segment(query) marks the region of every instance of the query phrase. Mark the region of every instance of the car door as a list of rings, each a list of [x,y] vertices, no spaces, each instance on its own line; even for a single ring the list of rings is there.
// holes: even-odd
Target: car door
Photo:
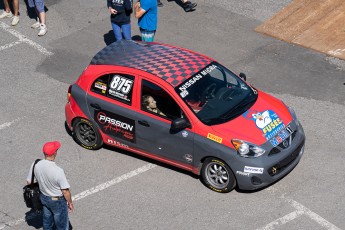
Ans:
[[[123,145],[131,147],[135,146],[136,140],[136,134],[135,113],[133,109],[133,97],[135,77],[131,75],[122,73],[107,73],[97,78],[91,85],[86,99],[89,110],[89,117],[93,119],[102,132],[106,134]],[[108,144],[112,144],[113,140],[103,140]]]
[[[137,115],[136,134],[137,145],[144,151],[166,158],[175,162],[192,164],[193,158],[193,153],[194,133],[191,128],[187,128],[176,133],[172,133],[170,129],[172,120],[185,115],[178,104],[169,93],[156,83],[142,78],[141,84],[140,97],[141,108]],[[147,98],[151,98],[156,102],[157,110],[149,109],[148,106]]]

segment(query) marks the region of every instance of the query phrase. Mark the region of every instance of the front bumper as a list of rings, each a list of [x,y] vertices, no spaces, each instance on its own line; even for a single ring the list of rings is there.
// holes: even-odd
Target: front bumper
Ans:
[[[235,162],[227,162],[233,170],[234,173],[237,180],[238,188],[245,190],[254,190],[263,188],[277,181],[289,173],[299,162],[304,152],[305,140],[305,135],[302,126],[293,124],[295,132],[288,147],[275,152],[276,148],[269,147],[269,142],[264,145],[266,145],[265,149],[270,149],[270,152],[263,155],[257,158],[245,158],[238,156]]]

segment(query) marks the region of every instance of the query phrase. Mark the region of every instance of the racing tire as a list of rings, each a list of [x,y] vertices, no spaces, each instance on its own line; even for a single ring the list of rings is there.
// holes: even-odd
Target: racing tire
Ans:
[[[231,191],[235,188],[236,184],[236,179],[232,171],[228,165],[223,161],[217,158],[207,158],[204,162],[202,166],[201,173],[202,182],[206,185],[205,186],[212,190],[216,192],[223,193],[227,193]]]
[[[92,150],[96,150],[102,147],[103,143],[102,137],[96,126],[90,121],[86,119],[81,118],[77,118],[73,123],[73,137],[74,139],[78,144],[86,149]]]

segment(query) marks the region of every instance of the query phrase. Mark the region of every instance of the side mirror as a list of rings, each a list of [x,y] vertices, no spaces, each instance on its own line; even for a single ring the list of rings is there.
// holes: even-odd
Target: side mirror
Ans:
[[[246,81],[246,75],[245,74],[241,72],[239,75],[239,77],[245,81]]]
[[[178,118],[174,120],[173,120],[171,124],[170,132],[172,133],[176,133],[186,128],[192,127],[191,126],[191,125],[188,120],[187,120],[184,118]]]

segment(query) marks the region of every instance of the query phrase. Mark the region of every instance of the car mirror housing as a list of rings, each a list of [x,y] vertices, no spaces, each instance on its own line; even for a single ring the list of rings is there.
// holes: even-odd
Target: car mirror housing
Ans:
[[[174,119],[171,124],[171,130],[170,128],[171,133],[176,133],[186,128],[192,127],[191,126],[191,125],[189,121],[187,119],[183,118],[176,118],[178,119]]]

